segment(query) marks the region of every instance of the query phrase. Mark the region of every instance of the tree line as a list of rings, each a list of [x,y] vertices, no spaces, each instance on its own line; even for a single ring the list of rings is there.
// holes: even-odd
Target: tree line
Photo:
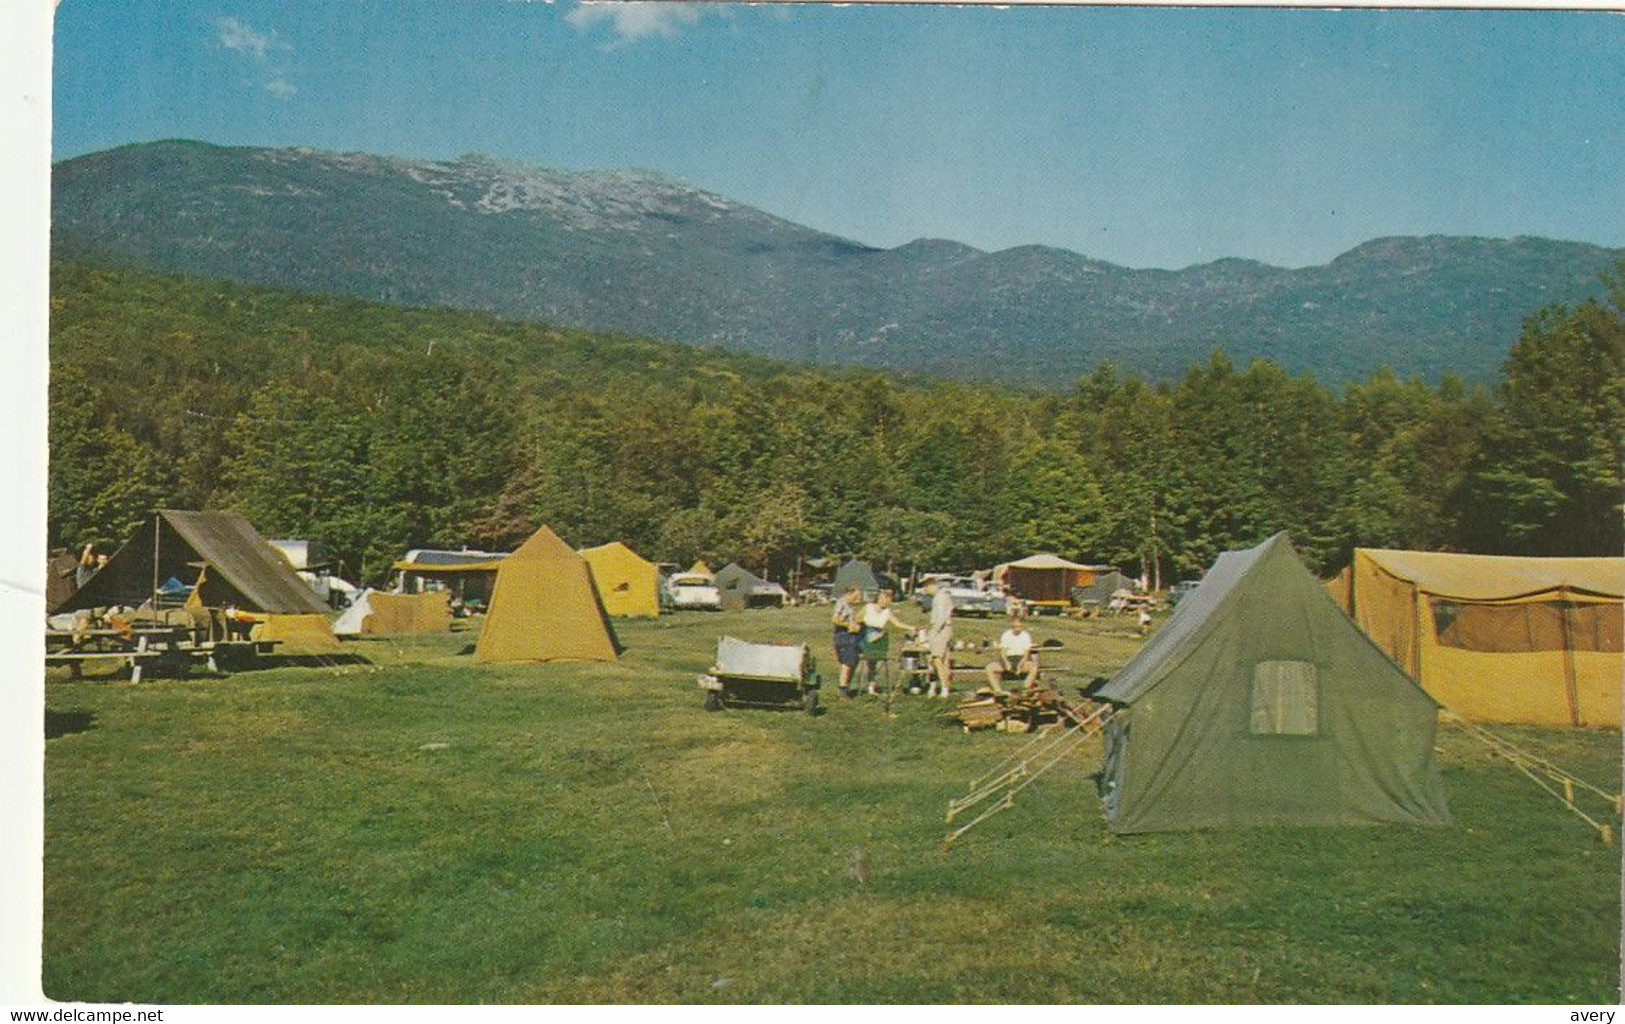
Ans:
[[[1105,365],[1068,389],[1044,392],[773,362],[755,357],[440,310],[417,310],[67,261],[53,268],[48,531],[53,545],[118,544],[152,507],[236,508],[267,534],[322,542],[358,581],[379,582],[408,547],[511,548],[544,523],[577,547],[620,539],[653,560],[730,562],[780,578],[804,555],[853,554],[893,567],[972,568],[1043,550],[1171,580],[1198,575],[1218,553],[1284,529],[1316,571],[1335,572],[1358,545],[1546,555],[1618,554],[1621,549],[1621,444],[1625,429],[1625,263],[1607,279],[1609,302],[1543,309],[1528,318],[1493,386],[1399,379],[1385,370],[1336,392],[1263,359],[1238,368],[1220,350],[1176,380],[1155,381]]]

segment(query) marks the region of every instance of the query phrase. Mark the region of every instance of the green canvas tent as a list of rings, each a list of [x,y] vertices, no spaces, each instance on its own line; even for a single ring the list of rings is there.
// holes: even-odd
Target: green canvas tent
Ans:
[[[1073,604],[1080,607],[1104,608],[1108,606],[1113,595],[1120,590],[1134,591],[1135,581],[1115,570],[1108,570],[1096,576],[1090,584],[1072,588],[1071,595]]]
[[[1120,833],[1263,825],[1445,824],[1450,817],[1433,755],[1438,706],[1340,611],[1300,561],[1284,534],[1278,534],[1253,549],[1224,553],[1166,624],[1096,695],[1116,707],[1107,725],[1105,762],[1099,780],[1111,829]]]
[[[714,579],[723,609],[733,611],[742,610],[748,606],[753,589],[764,581],[736,563],[732,562],[717,572]]]
[[[854,558],[845,563],[837,570],[832,583],[832,593],[838,597],[850,586],[857,586],[863,593],[866,598],[872,599],[880,589],[891,589],[895,594],[898,590],[897,581],[883,573],[875,570],[869,562]]]

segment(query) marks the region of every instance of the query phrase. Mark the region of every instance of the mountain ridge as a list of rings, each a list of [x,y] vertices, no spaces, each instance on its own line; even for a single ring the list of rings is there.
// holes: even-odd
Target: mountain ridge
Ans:
[[[924,238],[883,249],[812,229],[661,173],[642,169],[567,171],[477,154],[439,161],[299,148],[265,149],[171,140],[125,146],[61,161],[53,177],[53,247],[61,257],[101,253],[160,268],[406,305],[464,308],[600,331],[621,331],[790,359],[1054,385],[1069,382],[1105,360],[1151,376],[1174,376],[1218,345],[1240,362],[1259,355],[1333,382],[1360,378],[1384,364],[1405,375],[1492,378],[1525,317],[1551,302],[1574,304],[1602,293],[1597,275],[1625,251],[1524,235],[1509,239],[1440,235],[1376,237],[1314,267],[1286,268],[1230,256],[1180,269],[1129,268],[1054,246],[1020,245],[990,252],[952,240]]]

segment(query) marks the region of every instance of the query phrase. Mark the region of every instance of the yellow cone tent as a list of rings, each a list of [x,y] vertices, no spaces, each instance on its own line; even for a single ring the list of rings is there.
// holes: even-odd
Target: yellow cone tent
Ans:
[[[624,543],[612,542],[598,547],[584,549],[579,552],[590,566],[599,597],[607,614],[616,617],[659,617],[659,570],[655,564],[645,560]]]
[[[1622,593],[1625,589],[1625,558],[1529,558],[1356,548],[1351,568],[1326,588],[1358,625],[1443,706],[1476,721],[1561,726],[1619,726],[1621,722],[1622,634]]]
[[[476,660],[486,662],[577,660],[612,661],[618,655],[614,635],[596,594],[587,562],[544,526],[499,565],[489,611],[476,645]]]

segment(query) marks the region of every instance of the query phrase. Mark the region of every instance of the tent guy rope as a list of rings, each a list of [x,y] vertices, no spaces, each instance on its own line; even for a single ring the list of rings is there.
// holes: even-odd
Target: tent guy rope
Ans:
[[[1463,732],[1489,747],[1493,754],[1498,755],[1540,787],[1563,803],[1568,809],[1597,831],[1604,844],[1612,846],[1614,837],[1613,827],[1597,820],[1578,806],[1575,801],[1575,787],[1591,792],[1606,801],[1616,815],[1622,812],[1622,795],[1605,790],[1573,775],[1559,766],[1464,718],[1458,713],[1446,708],[1442,711],[1446,720],[1461,728]]]
[[[1110,705],[1103,705],[1064,730],[1044,733],[1025,744],[997,767],[974,782],[968,795],[949,802],[946,821],[951,826],[959,815],[979,805],[987,804],[977,816],[947,834],[941,847],[946,853],[958,839],[975,827],[1014,805],[1016,795],[1079,748],[1084,740],[1100,732],[1111,711]],[[1012,767],[1002,768],[1013,761]]]

